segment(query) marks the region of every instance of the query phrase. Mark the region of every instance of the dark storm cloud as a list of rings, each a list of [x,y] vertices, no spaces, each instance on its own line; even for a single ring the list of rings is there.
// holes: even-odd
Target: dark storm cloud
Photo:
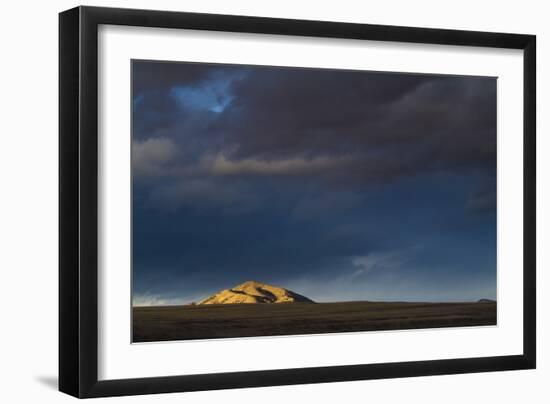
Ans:
[[[195,84],[205,80],[209,77],[211,70],[203,64],[184,64],[167,62],[134,60],[132,64],[132,75],[133,95],[138,96],[148,92],[165,92],[175,86],[188,84],[192,83]]]
[[[276,164],[278,160],[301,159],[315,163],[317,159],[328,156],[341,161],[325,165],[331,177],[384,181],[402,175],[413,175],[418,172],[432,169],[453,170],[467,166],[471,168],[485,168],[493,164],[496,152],[495,143],[496,106],[494,102],[496,83],[491,79],[416,75],[368,74],[361,72],[348,72],[336,81],[331,71],[307,70],[288,71],[280,70],[256,71],[246,80],[240,81],[232,88],[235,98],[225,114],[212,124],[218,131],[228,133],[225,140],[229,149],[235,151],[226,159],[234,160],[236,168],[239,161],[250,159]],[[243,170],[251,174],[253,169]]]
[[[189,149],[190,142],[194,161],[202,157],[204,169],[215,175],[295,175],[319,177],[341,183],[351,181],[382,182],[427,171],[459,171],[463,169],[486,169],[494,164],[496,151],[496,80],[487,78],[382,73],[348,72],[336,74],[332,70],[247,67],[246,74],[234,79],[238,70],[235,66],[145,63],[145,68],[136,63],[137,94],[148,90],[135,108],[136,139],[145,139],[149,136],[167,136]],[[194,89],[181,93],[188,98],[195,97],[200,108],[193,109],[188,105],[178,104],[173,90],[187,87]],[[218,106],[213,91],[214,84],[226,81],[223,90],[218,90]],[[208,102],[213,103],[209,110],[203,106]]]

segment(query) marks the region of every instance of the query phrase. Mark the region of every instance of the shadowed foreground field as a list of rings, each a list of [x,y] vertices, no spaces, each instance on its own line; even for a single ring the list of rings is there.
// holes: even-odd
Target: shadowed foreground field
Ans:
[[[139,307],[133,307],[133,342],[142,342],[260,336],[308,334],[361,331],[449,327],[466,326],[496,325],[496,303],[412,303],[390,302],[345,302],[337,303],[239,304]]]

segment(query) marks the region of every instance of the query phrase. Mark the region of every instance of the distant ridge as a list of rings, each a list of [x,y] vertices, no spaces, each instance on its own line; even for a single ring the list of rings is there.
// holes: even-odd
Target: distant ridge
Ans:
[[[218,304],[261,304],[284,303],[293,303],[297,302],[308,303],[315,303],[311,299],[286,289],[278,287],[255,281],[247,281],[232,288],[223,290],[213,295],[198,303],[199,305]]]
[[[491,299],[482,298],[477,301],[479,303],[496,303],[496,301]]]

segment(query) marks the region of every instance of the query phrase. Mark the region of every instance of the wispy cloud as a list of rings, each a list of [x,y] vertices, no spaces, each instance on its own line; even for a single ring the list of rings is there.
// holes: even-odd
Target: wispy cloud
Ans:
[[[134,141],[132,147],[132,162],[135,176],[146,176],[157,175],[161,173],[161,169],[164,164],[170,161],[175,157],[177,148],[174,142],[167,138],[160,137],[158,138],[149,138],[143,141]]]
[[[495,188],[479,191],[474,194],[468,199],[467,199],[465,208],[467,212],[480,212],[495,211],[497,202],[496,187]]]
[[[185,305],[200,301],[213,293],[212,291],[188,292],[184,294],[176,293],[178,292],[174,290],[166,294],[160,294],[147,291],[140,293],[134,293],[132,299],[132,306],[156,306],[179,305]]]
[[[180,305],[189,303],[190,302],[183,298],[171,298],[165,297],[161,295],[155,295],[147,292],[142,294],[134,294],[132,301],[132,306],[151,306],[174,305]]]
[[[360,276],[372,271],[379,270],[387,270],[400,269],[412,256],[411,250],[398,250],[400,251],[380,252],[375,252],[360,256],[356,256],[351,258],[352,265],[357,269],[349,275],[353,278]]]
[[[229,159],[225,154],[218,154],[217,156],[204,160],[208,164],[212,173],[218,175],[273,175],[286,176],[312,174],[331,169],[346,163],[352,159],[348,156],[338,157],[316,157],[312,158],[296,157],[281,159],[264,160],[259,158]]]

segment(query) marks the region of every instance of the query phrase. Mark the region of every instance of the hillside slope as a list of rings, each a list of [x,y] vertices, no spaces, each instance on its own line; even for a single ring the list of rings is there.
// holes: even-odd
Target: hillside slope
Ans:
[[[314,303],[311,299],[286,289],[254,281],[248,281],[229,289],[223,290],[213,295],[198,303],[199,305],[214,304],[252,304],[291,303],[297,302]]]

